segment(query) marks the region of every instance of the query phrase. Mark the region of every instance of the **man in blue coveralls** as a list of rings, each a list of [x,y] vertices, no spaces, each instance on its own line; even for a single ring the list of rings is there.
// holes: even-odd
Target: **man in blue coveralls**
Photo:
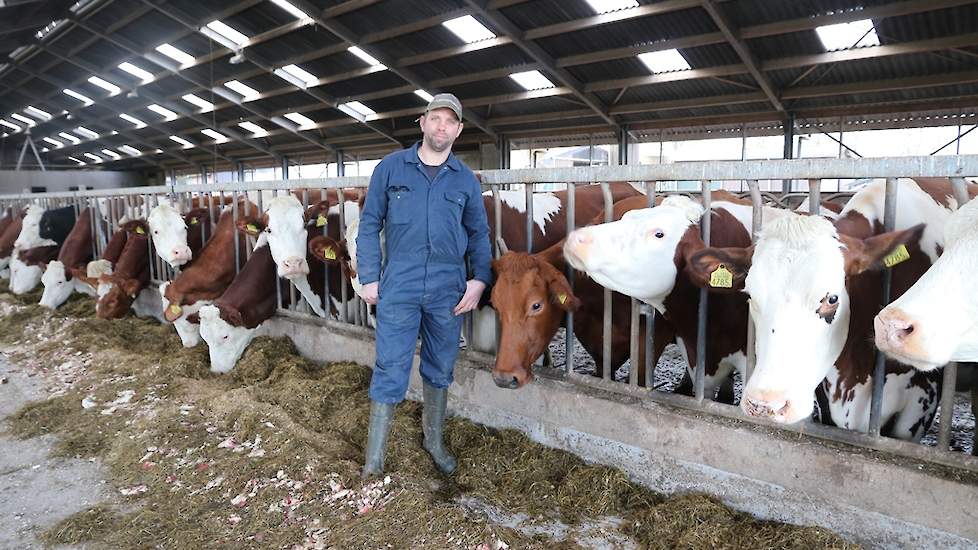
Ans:
[[[386,444],[395,407],[405,396],[419,330],[422,339],[420,373],[423,380],[423,444],[441,472],[452,474],[457,462],[444,446],[443,435],[448,388],[453,380],[453,366],[457,357],[462,315],[476,307],[491,278],[487,217],[479,184],[473,173],[450,152],[453,144],[462,131],[462,106],[453,94],[438,94],[430,101],[424,114],[418,120],[424,138],[412,147],[387,155],[373,172],[360,222],[357,244],[358,273],[366,303],[377,305],[376,360],[368,395],[372,401],[363,478],[383,472]],[[471,264],[474,278],[467,280],[466,256]],[[386,249],[382,256],[380,230],[384,230]]]

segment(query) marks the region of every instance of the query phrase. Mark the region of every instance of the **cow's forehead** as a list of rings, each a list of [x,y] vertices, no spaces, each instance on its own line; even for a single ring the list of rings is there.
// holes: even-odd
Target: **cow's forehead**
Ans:
[[[786,295],[808,294],[843,290],[838,287],[845,277],[842,244],[833,225],[822,217],[788,214],[765,225],[757,242],[746,283],[746,289],[753,297],[770,292]]]

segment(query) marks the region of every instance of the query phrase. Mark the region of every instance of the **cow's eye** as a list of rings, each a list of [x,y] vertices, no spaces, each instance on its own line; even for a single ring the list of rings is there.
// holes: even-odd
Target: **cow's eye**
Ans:
[[[538,302],[534,303],[533,303],[531,307],[534,312],[539,311],[542,309],[542,303]]]
[[[828,304],[833,305],[835,305],[838,301],[838,296],[836,295],[832,295],[828,296]]]
[[[271,234],[272,232],[271,228],[270,227],[266,227],[265,230],[266,233]]]
[[[657,239],[661,239],[664,238],[664,232],[661,230],[656,230],[654,233],[654,234]]]

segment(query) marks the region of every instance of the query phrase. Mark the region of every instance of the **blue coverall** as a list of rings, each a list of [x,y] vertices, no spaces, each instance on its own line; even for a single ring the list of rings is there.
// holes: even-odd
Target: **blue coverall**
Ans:
[[[358,276],[363,285],[380,280],[377,309],[376,346],[377,358],[368,395],[375,402],[393,404],[403,400],[407,390],[414,351],[420,329],[422,339],[420,373],[426,383],[437,388],[446,388],[453,382],[453,367],[457,355],[462,316],[455,316],[453,310],[466,290],[466,255],[470,261],[474,278],[489,285],[492,279],[487,217],[479,184],[474,174],[451,153],[431,182],[418,156],[419,142],[410,148],[388,154],[374,169],[360,221],[357,243]],[[385,232],[386,248],[383,265],[379,235],[382,228]]]

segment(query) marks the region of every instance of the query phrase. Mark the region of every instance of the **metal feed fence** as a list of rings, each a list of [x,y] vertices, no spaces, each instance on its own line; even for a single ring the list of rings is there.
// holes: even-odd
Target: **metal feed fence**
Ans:
[[[483,189],[493,194],[495,222],[494,256],[500,256],[501,218],[500,190],[521,188],[525,193],[527,249],[533,250],[533,196],[536,186],[560,182],[568,186],[567,221],[568,233],[580,222],[574,219],[575,191],[586,184],[603,186],[605,221],[613,218],[609,182],[629,182],[645,190],[649,206],[654,203],[659,187],[673,187],[669,182],[700,181],[698,195],[708,209],[715,182],[737,180],[746,182],[754,209],[753,239],[762,225],[761,205],[795,207],[807,198],[809,212],[820,212],[820,201],[844,199],[853,192],[821,193],[822,179],[886,179],[885,229],[893,228],[896,218],[896,179],[903,177],[950,177],[959,205],[967,201],[964,176],[978,176],[978,156],[949,156],[864,159],[826,159],[681,163],[666,165],[615,166],[482,171]],[[701,289],[698,316],[698,344],[693,397],[650,390],[655,372],[651,353],[646,354],[644,389],[638,381],[640,346],[653,350],[654,310],[637,300],[631,299],[630,365],[628,382],[614,382],[611,363],[612,291],[604,289],[602,379],[574,372],[574,313],[566,313],[564,342],[566,361],[561,376],[572,382],[665,404],[805,434],[828,440],[931,462],[978,471],[978,458],[949,451],[951,414],[942,414],[937,448],[879,436],[884,360],[879,353],[875,366],[870,432],[865,434],[810,422],[790,427],[744,416],[739,408],[705,399],[705,357],[708,292]],[[265,203],[272,198],[293,192],[305,207],[330,197],[337,197],[341,238],[350,219],[344,209],[343,189],[365,189],[370,181],[367,177],[338,178],[236,183],[202,186],[182,185],[61,193],[0,195],[0,208],[38,202],[47,207],[68,205],[93,206],[108,219],[109,233],[118,227],[119,211],[146,204],[145,212],[166,199],[186,210],[196,201],[209,209],[215,227],[224,203],[229,203],[235,224],[242,214],[238,200],[247,198],[263,213]],[[355,296],[348,316],[347,279],[341,276],[341,298],[331,304],[329,272],[336,267],[327,266],[322,307],[328,312],[335,307],[335,319],[320,319],[307,312],[293,285],[289,287],[288,305],[279,309],[279,315],[315,320],[327,329],[357,326],[362,336],[370,326],[367,306]],[[807,180],[808,193],[761,193],[759,183],[766,180]],[[952,411],[956,365],[945,367],[940,411]],[[157,284],[173,278],[176,273],[153,253],[152,279]],[[748,378],[755,362],[753,325],[748,322]],[[235,262],[238,270],[250,255],[250,245],[243,259],[237,253],[240,236],[235,230]],[[702,239],[709,246],[710,215],[701,220]],[[466,342],[472,343],[473,322],[470,314],[463,326]],[[884,271],[883,302],[889,302],[889,269]],[[485,356],[469,349],[462,353],[485,360]],[[104,247],[106,235],[97,235],[96,246]],[[640,318],[646,317],[646,333],[640,333]],[[573,269],[567,268],[568,281],[573,285]],[[198,228],[206,234],[211,227]]]

